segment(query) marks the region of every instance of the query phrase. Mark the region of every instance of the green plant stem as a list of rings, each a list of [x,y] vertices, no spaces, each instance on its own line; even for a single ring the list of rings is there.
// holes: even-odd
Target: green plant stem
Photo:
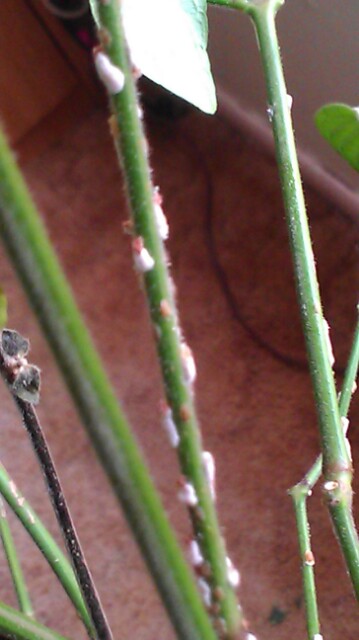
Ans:
[[[166,516],[145,463],[113,391],[75,303],[71,292],[22,177],[16,165],[2,133],[0,139],[0,231],[2,239],[50,345],[79,412],[118,499],[122,504],[125,514],[165,604],[179,637],[188,640],[214,640],[214,633],[201,601],[192,576]]]
[[[171,410],[180,439],[178,450],[179,460],[183,476],[194,488],[198,501],[198,508],[189,508],[195,536],[201,548],[204,559],[210,569],[209,581],[214,601],[216,593],[221,593],[221,598],[217,600],[218,613],[214,615],[225,624],[225,633],[231,638],[237,635],[240,624],[240,611],[234,591],[228,582],[225,545],[220,530],[215,509],[203,468],[202,446],[199,426],[195,411],[191,386],[187,383],[183,369],[183,357],[181,353],[181,334],[172,293],[173,287],[169,273],[164,248],[157,227],[154,208],[154,188],[151,181],[149,164],[146,150],[147,144],[140,117],[134,80],[128,56],[118,2],[112,0],[105,4],[94,0],[91,4],[94,8],[94,14],[99,24],[99,36],[103,47],[113,64],[122,70],[126,81],[122,91],[111,97],[111,108],[116,125],[113,129],[114,142],[124,173],[133,226],[134,236],[141,239],[154,261],[154,266],[144,274],[144,283],[150,315],[153,325],[159,362],[162,374],[167,403]],[[168,313],[163,313],[163,303],[167,303]]]
[[[73,571],[70,564],[50,534],[28,502],[24,498],[20,491],[6,471],[3,465],[0,463],[0,492],[3,497],[29,534],[49,564],[62,585],[84,623],[90,634],[93,633],[93,627],[85,605]]]
[[[63,636],[33,620],[21,613],[1,602],[0,603],[0,633],[2,639],[17,640],[67,640]]]
[[[293,500],[297,526],[298,540],[302,565],[303,587],[306,611],[308,640],[312,640],[315,635],[320,633],[320,627],[316,594],[314,571],[314,565],[311,561],[310,528],[307,513],[307,500],[320,476],[322,471],[322,455],[319,455],[315,462],[300,482],[289,490]],[[351,351],[345,373],[341,392],[339,398],[339,410],[341,417],[346,417],[351,399],[358,370],[359,356],[359,322],[357,322]]]
[[[253,20],[257,36],[266,81],[269,112],[271,116],[277,158],[293,258],[298,300],[300,308],[319,423],[323,460],[324,482],[324,492],[333,523],[357,597],[359,596],[359,542],[351,514],[352,491],[351,487],[352,473],[352,466],[346,447],[340,417],[323,318],[318,285],[300,176],[289,106],[281,62],[275,24],[275,15],[281,3],[277,0],[270,0],[262,3],[251,2],[248,12]]]
[[[34,614],[28,590],[25,581],[16,548],[13,538],[8,520],[4,503],[0,496],[0,535],[11,575],[19,606],[21,612],[28,617],[33,618]]]

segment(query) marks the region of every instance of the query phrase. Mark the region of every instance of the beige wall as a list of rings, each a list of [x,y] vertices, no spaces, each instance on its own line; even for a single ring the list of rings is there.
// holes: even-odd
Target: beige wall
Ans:
[[[329,173],[333,173],[359,192],[358,174],[344,164],[319,136],[313,123],[313,114],[318,107],[330,101],[346,102],[354,106],[359,105],[359,0],[288,0],[278,15],[278,28],[287,82],[288,91],[294,98],[292,113],[298,142],[301,148],[315,158]],[[214,76],[218,87],[236,101],[250,113],[266,121],[266,104],[257,47],[251,24],[247,16],[225,9],[211,7],[209,13],[210,38],[209,49]]]

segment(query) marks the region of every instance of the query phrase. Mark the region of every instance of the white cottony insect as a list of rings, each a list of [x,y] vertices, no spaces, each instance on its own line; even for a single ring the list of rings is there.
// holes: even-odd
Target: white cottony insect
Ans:
[[[312,640],[323,640],[323,638],[322,634],[316,634],[314,635]]]
[[[232,588],[236,588],[239,586],[240,582],[240,576],[239,572],[234,566],[232,562],[229,557],[226,557],[227,572],[227,576],[228,582]]]
[[[274,115],[274,107],[270,106],[267,106],[266,112],[270,123],[272,122]]]
[[[330,338],[330,328],[328,323],[325,318],[323,318],[323,322],[324,326],[325,334],[326,339],[330,365],[333,366],[335,362],[335,358],[334,356],[332,344]]]
[[[200,591],[205,606],[210,607],[211,605],[212,598],[211,597],[211,590],[208,584],[203,578],[199,578],[197,582],[198,582],[199,591]]]
[[[186,381],[191,386],[195,381],[197,372],[196,370],[196,366],[192,351],[186,343],[181,343],[181,354],[183,370]]]
[[[146,248],[144,247],[142,238],[138,237],[139,238],[135,238],[132,244],[133,248],[134,258],[135,267],[139,273],[144,273],[149,271],[153,268],[155,264],[154,260]]]
[[[162,423],[164,428],[166,432],[171,446],[175,448],[179,445],[180,439],[175,423],[173,419],[173,415],[172,411],[170,407],[165,407],[163,414]]]
[[[357,382],[354,380],[352,387],[351,393],[354,394],[357,389]]]
[[[193,567],[197,567],[203,564],[204,560],[199,546],[197,541],[193,539],[193,540],[190,541],[188,548],[188,554],[190,562]]]
[[[94,54],[94,61],[97,73],[101,81],[102,81],[110,95],[115,95],[121,92],[125,83],[125,76],[121,69],[113,64],[107,55],[102,50],[96,50]]]
[[[291,110],[293,103],[293,97],[289,94],[287,94],[287,104],[289,111]]]
[[[346,436],[344,443],[345,441],[345,444],[348,456],[351,461],[352,461],[352,452],[350,443],[348,438]]]
[[[198,503],[198,498],[194,488],[192,484],[185,482],[181,487],[178,493],[178,499],[188,507],[195,507]]]
[[[344,434],[345,435],[347,434],[349,426],[349,419],[343,416],[341,418],[341,422]]]
[[[248,633],[245,637],[245,640],[257,640],[257,637],[253,634],[252,633]]]
[[[161,204],[155,201],[154,205],[154,209],[157,229],[160,236],[162,240],[167,240],[169,235],[169,227],[167,219],[163,211]]]
[[[338,488],[338,486],[339,486],[337,481],[326,481],[323,486],[324,490],[329,492],[334,490]]]
[[[215,467],[215,463],[213,455],[209,451],[204,451],[202,454],[203,465],[206,478],[210,491],[212,499],[215,501],[216,497],[215,476],[216,474]]]

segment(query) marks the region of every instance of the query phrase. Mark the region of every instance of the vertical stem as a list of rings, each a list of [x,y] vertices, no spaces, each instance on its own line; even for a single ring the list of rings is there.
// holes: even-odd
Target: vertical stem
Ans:
[[[0,535],[9,567],[18,601],[19,607],[21,612],[28,617],[33,618],[34,614],[28,590],[25,581],[15,545],[9,524],[4,503],[0,496]]]
[[[291,490],[295,512],[299,548],[302,565],[302,569],[303,589],[306,613],[306,617],[308,640],[312,640],[316,634],[320,634],[320,626],[317,602],[314,569],[314,557],[311,550],[310,533],[307,510],[307,497],[306,488],[299,484]]]
[[[228,580],[226,561],[226,552],[209,486],[204,471],[201,435],[194,405],[192,385],[186,381],[183,364],[183,344],[172,292],[173,287],[167,264],[163,243],[158,231],[154,206],[154,188],[151,181],[147,150],[147,144],[140,117],[135,85],[128,56],[120,9],[121,4],[114,0],[104,3],[92,0],[91,5],[99,26],[99,37],[114,69],[121,70],[125,79],[123,89],[111,95],[112,121],[112,131],[117,152],[124,171],[135,236],[149,253],[155,264],[144,273],[144,282],[150,316],[152,320],[159,362],[162,374],[167,402],[171,410],[179,437],[178,454],[184,481],[191,484],[198,505],[188,505],[195,535],[209,570],[208,582],[211,588],[213,602],[218,612],[214,615],[219,625],[225,625],[221,633],[230,638],[236,637],[241,621],[241,614],[234,591]]]
[[[298,302],[300,308],[319,423],[325,482],[323,486],[324,492],[333,523],[356,594],[359,596],[359,542],[351,513],[352,489],[351,490],[352,467],[346,446],[339,413],[333,374],[330,362],[327,336],[323,317],[318,285],[301,182],[286,88],[283,74],[275,25],[275,15],[280,3],[276,0],[256,3],[252,1],[248,10],[255,25],[266,82],[268,101],[268,108],[271,115],[277,158],[294,265]]]
[[[2,133],[0,131],[0,235],[41,325],[80,415],[128,521],[179,637],[185,640],[213,640],[215,635],[202,604],[192,576],[164,511],[145,462],[104,370],[75,302],[68,284],[31,197]]]

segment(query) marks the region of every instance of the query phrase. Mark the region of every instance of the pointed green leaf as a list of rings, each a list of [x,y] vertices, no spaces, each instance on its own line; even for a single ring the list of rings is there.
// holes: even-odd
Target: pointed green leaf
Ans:
[[[122,10],[126,35],[133,62],[147,77],[208,113],[214,113],[216,109],[215,89],[206,50],[208,33],[206,9],[207,5],[206,0],[122,0]]]
[[[0,329],[5,326],[6,322],[7,322],[7,302],[6,297],[3,291],[0,286]]]
[[[318,129],[321,134],[340,155],[355,169],[359,172],[359,107],[354,108],[344,104],[329,104],[324,106],[315,113],[315,122]]]

